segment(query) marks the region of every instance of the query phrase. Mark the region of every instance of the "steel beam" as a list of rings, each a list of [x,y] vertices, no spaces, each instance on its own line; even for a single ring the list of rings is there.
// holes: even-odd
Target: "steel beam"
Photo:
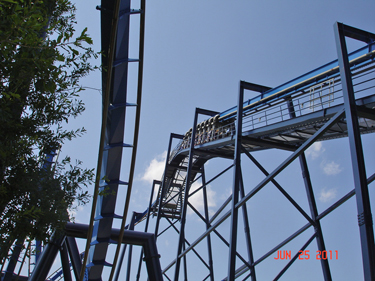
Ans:
[[[13,248],[12,255],[10,256],[6,271],[5,272],[2,281],[8,281],[12,280],[15,268],[21,252],[23,247],[24,241],[26,239],[22,238],[18,238],[20,239],[17,239]]]
[[[318,214],[315,198],[313,190],[309,171],[306,159],[304,152],[299,155],[301,169],[306,191],[307,197],[309,203],[310,211],[313,222],[312,224],[314,225],[318,248],[321,252],[326,250],[322,231],[320,222],[317,218]],[[329,264],[327,259],[321,259],[321,263],[324,279],[326,281],[331,281],[332,279]],[[292,100],[287,100],[289,114],[292,119],[296,118],[293,102]]]
[[[271,173],[240,201],[237,203],[236,208],[240,207],[244,204],[252,197],[263,187],[273,179],[292,162],[303,152],[309,147],[318,139],[332,126],[342,118],[344,113],[342,110],[338,112],[323,126],[310,138],[304,143],[291,155]]]
[[[250,273],[251,279],[252,281],[256,281],[256,277],[254,263],[254,258],[253,251],[250,234],[250,229],[248,216],[247,207],[245,203],[242,208],[243,216],[243,220],[244,226],[245,236],[247,247],[248,256],[250,267]],[[241,173],[240,189],[240,193],[241,199],[245,196],[245,193],[243,179],[242,175]]]
[[[237,107],[236,128],[235,139],[234,166],[233,183],[232,190],[231,211],[230,234],[230,239],[229,241],[230,245],[229,249],[228,266],[228,280],[233,281],[235,278],[235,265],[236,257],[237,237],[238,215],[238,209],[236,208],[239,198],[239,193],[241,177],[241,158],[242,134],[243,108],[244,90],[247,86],[240,80],[238,99]]]
[[[160,198],[156,199],[159,200],[158,204],[157,221],[156,219],[155,231],[154,231],[156,239],[157,239],[158,235],[160,222],[162,211],[162,207],[163,199],[165,195],[167,187],[166,182],[166,173],[169,165],[173,139],[183,139],[183,135],[179,135],[177,134],[171,133],[169,141],[166,159],[165,165],[163,178],[161,183],[161,187]],[[149,195],[152,197],[153,195],[154,194]]]
[[[352,162],[353,173],[356,196],[358,216],[358,221],[360,232],[361,243],[364,274],[365,281],[375,280],[375,250],[373,224],[368,189],[364,158],[359,126],[353,86],[345,37],[348,37],[366,42],[366,43],[375,41],[375,35],[340,23],[336,22],[334,26],[335,35],[338,58],[343,91],[345,111]]]
[[[152,281],[163,281],[162,277],[160,263],[159,259],[160,257],[157,250],[155,238],[154,234],[135,231],[125,230],[124,229],[122,238],[120,241],[127,244],[142,246],[144,251],[144,260],[146,263],[149,279]],[[65,228],[65,235],[85,239],[89,230],[89,225],[68,222]],[[112,228],[111,230],[110,237],[113,240],[119,240],[121,230]],[[43,280],[45,279],[34,279],[35,281]]]
[[[317,235],[313,234],[308,240],[293,257],[288,263],[280,272],[273,280],[274,281],[276,281],[280,279],[281,277],[286,271],[294,262],[299,256],[301,251],[304,251],[307,247],[312,241],[315,237]]]
[[[194,250],[192,250],[199,260],[209,269],[209,266],[197,251],[193,249]],[[203,216],[195,209],[196,208],[189,203],[191,202],[188,202],[189,207],[191,207],[194,212],[196,212],[199,217],[203,220],[204,220]],[[176,227],[173,222],[169,221],[171,220],[167,218],[168,222],[169,222],[171,227],[179,234],[179,230]],[[190,246],[190,244],[186,238],[185,241],[186,245]],[[184,250],[185,252],[185,249]]]
[[[317,218],[319,220],[323,218],[338,207],[344,203],[353,196],[355,195],[355,189],[352,190],[340,199],[337,201],[324,211],[319,214]],[[367,184],[369,184],[373,181],[375,180],[375,173],[367,179]]]
[[[129,247],[128,257],[127,272],[126,277],[126,281],[128,281],[130,280],[131,264],[132,251],[133,245],[130,244]],[[136,214],[134,211],[131,222],[130,223],[129,230],[134,230],[134,226]],[[121,269],[122,260],[118,268],[120,273],[120,267]]]
[[[149,221],[150,215],[150,211],[152,206],[153,198],[155,187],[155,185],[157,185],[161,186],[162,183],[160,181],[154,180],[153,183],[151,190],[150,198],[149,203],[146,220],[144,232],[147,232],[148,230]],[[139,281],[142,264],[143,250],[142,248],[140,255],[139,263],[138,268],[137,274],[136,276],[136,280]],[[157,237],[155,235],[155,241]]]
[[[185,244],[185,228],[187,208],[187,204],[189,195],[189,191],[191,186],[191,179],[193,172],[193,157],[194,153],[195,139],[198,121],[199,114],[213,116],[217,114],[217,112],[207,110],[198,108],[196,108],[195,112],[193,125],[192,129],[191,140],[189,151],[188,166],[185,183],[185,188],[184,193],[185,191],[184,201],[182,205],[181,220],[180,219],[181,224],[178,244],[177,249],[176,263],[175,270],[174,281],[178,281],[179,277],[180,265],[180,255],[183,250],[183,244]]]
[[[213,231],[224,244],[225,244],[228,248],[230,244],[225,239],[217,230],[213,230]],[[189,202],[188,203],[190,208],[200,217],[202,221],[205,221],[205,219],[193,205]],[[251,266],[237,251],[236,253],[237,257],[246,265],[250,268]],[[197,254],[197,255],[202,261],[206,266],[208,269],[209,267]],[[211,224],[208,224],[208,227],[211,227]],[[187,245],[190,246],[190,245],[186,240]],[[195,250],[193,249],[191,250],[195,252]],[[208,237],[209,233],[206,237]]]
[[[297,210],[312,224],[314,224],[314,222],[311,218],[299,205],[285,190],[275,179],[272,179],[271,181],[276,187]],[[265,176],[268,176],[269,174],[263,166],[247,151],[243,148],[244,153],[248,156],[248,157],[262,172]]]
[[[37,264],[36,264],[33,272],[29,279],[29,281],[35,281],[46,280],[49,271],[63,242],[64,242],[65,237],[61,234],[57,234],[55,233],[52,237],[50,242],[45,246],[43,251],[40,256]]]
[[[70,257],[71,262],[75,278],[78,280],[82,265],[82,263],[77,245],[76,241],[74,237],[66,237],[66,243]]]
[[[318,214],[315,198],[313,191],[311,180],[304,152],[299,157],[302,173],[309,204],[311,215],[314,222],[314,225],[317,242],[318,249],[322,252],[326,250],[325,244],[322,231],[320,222],[317,218]],[[332,279],[328,259],[321,259],[321,263],[324,279],[326,281],[331,281]]]
[[[64,239],[60,249],[60,254],[62,269],[63,271],[64,281],[72,281],[72,277],[71,276],[69,260],[67,246],[66,240]]]
[[[203,165],[202,167],[202,176],[203,194],[204,212],[205,218],[206,230],[210,228],[209,221],[208,201],[207,199],[207,185],[205,175],[205,170]],[[214,281],[213,262],[212,254],[211,237],[209,234],[207,237],[207,249],[208,253],[209,269],[209,276],[211,281]]]

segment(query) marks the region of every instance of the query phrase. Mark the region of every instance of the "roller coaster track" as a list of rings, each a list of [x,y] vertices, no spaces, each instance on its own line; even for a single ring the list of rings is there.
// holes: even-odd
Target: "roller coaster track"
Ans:
[[[103,87],[105,95],[103,97],[103,119],[97,171],[98,175],[94,193],[93,207],[88,232],[86,249],[83,263],[87,268],[82,267],[80,280],[97,280],[101,278],[103,266],[112,266],[109,281],[113,278],[119,252],[122,242],[132,187],[137,149],[141,105],[143,61],[145,2],[141,0],[141,8],[137,10],[131,9],[131,0],[117,0],[115,1],[102,1],[101,5],[102,25],[102,39],[103,65],[108,68],[103,74]],[[139,33],[139,57],[135,59],[129,58],[129,43],[130,17],[135,14],[140,14]],[[129,103],[128,83],[129,63],[138,63],[138,80],[136,98],[136,103]],[[128,128],[130,122],[125,119],[128,107],[136,107],[133,129],[133,141],[130,145],[124,142],[125,134],[125,123]],[[131,150],[130,169],[126,176],[126,181],[120,180],[120,173],[123,149]],[[127,188],[123,209],[123,214],[119,215],[115,214],[116,203],[119,185]],[[111,236],[112,223],[115,218],[122,219],[118,241],[112,241]],[[116,250],[112,265],[106,261],[107,248],[110,243],[117,244]],[[85,277],[82,276],[85,271]]]
[[[169,280],[181,280],[180,266],[184,266],[184,274],[187,275],[186,256],[193,252],[207,269],[201,280],[214,280],[214,269],[210,236],[214,234],[228,246],[228,275],[222,280],[234,280],[238,278],[256,280],[256,267],[285,245],[309,229],[314,228],[314,233],[300,248],[302,252],[313,240],[317,240],[319,250],[325,250],[320,221],[354,195],[357,199],[365,281],[375,280],[374,241],[371,220],[371,210],[366,186],[375,179],[375,174],[365,179],[364,164],[354,158],[363,154],[357,141],[360,134],[375,132],[375,62],[375,35],[337,23],[336,28],[338,59],[276,88],[268,87],[241,81],[237,105],[221,113],[197,107],[192,128],[184,134],[171,134],[163,178],[153,184],[159,186],[156,199],[151,195],[149,206],[143,213],[135,215],[127,228],[131,229],[145,219],[147,232],[151,215],[156,216],[155,233],[156,238],[169,228],[175,228],[177,235],[176,258],[168,263],[162,261],[164,277]],[[144,2],[141,10],[130,10],[130,0],[102,1],[102,43],[104,52],[110,54],[103,57],[103,65],[108,65],[107,75],[103,75],[103,123],[98,165],[99,175],[95,194],[108,193],[94,199],[91,221],[88,225],[68,224],[65,231],[68,237],[87,238],[87,243],[83,265],[78,279],[79,270],[75,269],[76,279],[85,280],[101,280],[104,265],[111,267],[110,280],[114,279],[114,270],[122,267],[121,261],[117,264],[120,244],[143,245],[146,239],[155,240],[149,233],[137,233],[131,230],[125,230],[125,221],[128,210],[135,160],[138,131],[138,121],[134,126],[134,141],[130,145],[124,143],[125,112],[128,107],[135,106],[137,111],[135,120],[139,120],[140,98],[142,79]],[[322,212],[317,212],[304,153],[314,142],[346,137],[350,139],[353,166],[360,172],[354,174],[356,188]],[[252,251],[247,214],[247,204],[267,183],[273,183],[282,194],[305,219],[306,223],[295,232],[256,259]],[[304,210],[283,188],[274,178],[298,157],[300,161],[311,213],[307,214]],[[209,216],[206,187],[231,169],[233,173],[233,186],[232,193],[215,212]],[[271,149],[287,150],[291,153],[276,169],[268,173],[253,156],[252,152]],[[242,177],[241,164],[241,155],[246,156],[264,173],[265,178],[246,194]],[[129,20],[131,15],[141,13],[140,44],[140,57],[134,60],[128,58]],[[188,206],[202,219],[206,229],[192,242],[188,243],[185,234]],[[139,64],[137,103],[132,105],[127,99],[127,78],[128,64],[134,61]],[[231,159],[233,163],[209,180],[205,179],[205,163],[214,158]],[[236,247],[239,209],[244,216],[246,259]],[[132,149],[131,166],[127,182],[120,180],[120,166],[123,149]],[[345,36],[364,41],[366,46],[350,54],[346,53],[343,43]],[[127,194],[122,215],[115,214],[116,201],[119,185],[127,186]],[[188,199],[201,190],[204,198],[204,214],[200,213]],[[118,244],[112,264],[106,262],[108,243]],[[230,236],[229,240],[219,233],[218,227],[230,219]],[[155,260],[159,255],[149,250],[145,248],[146,263],[152,258],[151,267],[161,266]],[[196,248],[203,239],[207,241],[207,263]],[[324,280],[332,280],[329,265],[325,260],[321,264]],[[278,280],[298,257],[298,250],[296,255],[273,279]],[[261,94],[257,97],[244,101],[244,91],[254,91]],[[113,219],[122,218],[121,229],[112,229]],[[159,231],[162,218],[170,224],[165,230]],[[200,180],[203,184],[193,192],[190,186]],[[162,280],[150,271],[148,277],[152,280]],[[200,115],[208,116],[203,122],[197,122]],[[177,139],[179,144],[172,149],[172,141]],[[141,261],[137,276],[139,281]],[[180,228],[174,225],[180,221]],[[174,266],[174,274],[169,273]]]
[[[273,89],[267,93],[245,102],[244,107],[242,141],[243,148],[249,152],[276,148],[290,151],[294,151],[311,137],[338,112],[344,109],[340,75],[337,67],[330,69],[330,76],[325,72],[321,73],[320,78],[307,79],[301,83],[295,84],[291,87],[293,91],[284,90],[281,97],[274,97],[270,92],[278,91],[279,87]],[[162,214],[170,218],[180,219],[181,209],[186,181],[187,160],[189,156],[189,148],[191,144],[191,137],[175,136],[181,140],[169,155],[167,167],[163,179],[167,191],[162,194],[160,187],[157,200],[153,204],[153,209],[149,212],[156,213],[161,203]],[[222,119],[224,124],[210,131],[201,132],[195,139],[194,145],[193,178],[199,173],[204,163],[213,158],[217,157],[233,159],[235,147],[235,117],[236,107],[218,114],[220,124]],[[352,68],[353,74],[353,80],[358,82],[354,86],[362,87],[356,91],[370,93],[374,87],[370,84],[374,82],[375,65],[373,61],[375,51],[367,52],[365,62]],[[375,130],[374,114],[365,114],[374,108],[375,95],[369,95],[355,101],[359,107],[359,123],[362,134],[371,133]],[[319,141],[347,137],[347,128],[344,116],[316,140]],[[370,48],[367,46],[356,52],[361,53]],[[327,65],[337,65],[337,60]],[[311,92],[319,87],[319,92]],[[148,212],[144,212],[143,220]],[[353,59],[352,66],[357,61]],[[321,68],[312,72],[317,73]],[[200,124],[207,123],[208,119]]]
[[[230,249],[231,255],[228,261],[230,267],[227,280],[233,280],[240,277],[255,279],[255,266],[260,263],[283,246],[312,226],[317,230],[302,248],[303,251],[315,238],[324,252],[324,241],[321,234],[320,220],[346,201],[355,194],[353,190],[319,215],[314,207],[310,216],[293,199],[273,178],[298,157],[303,167],[303,173],[308,172],[304,151],[315,142],[345,137],[351,134],[346,115],[347,111],[345,103],[346,82],[341,72],[340,62],[336,60],[280,86],[274,89],[242,81],[240,85],[240,97],[247,90],[260,92],[260,95],[245,102],[239,99],[238,105],[243,104],[241,114],[237,112],[238,106],[220,113],[197,108],[193,127],[183,135],[171,134],[171,138],[163,177],[160,182],[153,182],[160,186],[156,199],[145,212],[138,216],[136,224],[145,219],[149,220],[151,215],[157,217],[155,232],[157,236],[165,231],[158,232],[161,218],[165,218],[170,224],[166,229],[173,227],[178,234],[177,257],[168,264],[164,264],[163,274],[169,281],[168,272],[175,265],[174,280],[182,278],[179,271],[181,260],[192,250],[207,268],[209,274],[202,278],[213,280],[212,255],[209,239],[211,233],[215,233]],[[227,242],[216,230],[226,219],[231,218],[231,229],[238,227],[233,221],[233,216],[242,207],[246,217],[246,203],[269,182],[273,182],[294,207],[306,218],[307,224],[257,260],[254,260],[248,237],[249,259],[244,258],[231,246],[237,243],[237,238]],[[212,182],[230,169],[240,166],[236,160],[239,154],[246,154],[264,173],[266,178],[246,195],[241,186],[242,177],[239,171],[237,192],[241,194],[241,199],[230,196],[209,220],[207,209],[207,198],[205,198],[205,214],[201,214],[188,200],[191,196],[203,190]],[[358,133],[366,134],[375,132],[375,85],[374,45],[373,40],[366,41],[368,45],[348,55],[349,66],[355,97],[356,118],[358,123]],[[293,152],[291,156],[270,175],[250,153],[269,149],[279,149]],[[194,242],[188,243],[185,236],[186,213],[188,205],[208,227]],[[209,181],[205,180],[205,163],[212,158],[234,159],[234,163]],[[208,239],[209,261],[205,262],[194,249],[204,238]],[[372,262],[371,257],[363,255],[365,280],[372,280],[366,263]],[[322,262],[322,269],[325,280],[332,280],[328,262]],[[192,184],[201,179],[203,184],[196,190],[190,191]],[[279,279],[295,260],[295,257],[274,279]],[[197,119],[199,113],[211,117],[198,124]],[[241,259],[243,264],[235,268],[233,262],[236,256]],[[178,145],[171,151],[172,139],[179,139]],[[315,205],[311,190],[308,195],[311,205]],[[174,226],[173,220],[182,222],[179,230]],[[221,214],[231,202],[232,210]],[[375,174],[366,180],[368,184],[374,180]],[[373,233],[370,242],[370,250],[373,245]]]

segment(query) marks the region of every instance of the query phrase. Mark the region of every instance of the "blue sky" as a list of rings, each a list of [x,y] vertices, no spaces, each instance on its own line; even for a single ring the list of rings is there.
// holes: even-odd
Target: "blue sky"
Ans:
[[[160,180],[170,133],[184,134],[192,125],[195,107],[223,112],[237,103],[239,80],[275,87],[337,58],[333,29],[333,24],[337,21],[375,33],[375,2],[370,0],[348,1],[306,1],[258,1],[242,0],[234,1],[214,0],[196,1],[148,0],[147,5],[146,20],[143,100],[136,170],[130,211],[144,212],[148,204],[152,179]],[[353,188],[347,138],[315,144],[306,152],[319,212]],[[304,224],[304,220],[271,185],[267,185],[248,205],[255,257],[259,257]],[[362,272],[355,202],[354,198],[321,222],[328,250],[339,250],[339,259],[330,261],[333,280],[362,280]],[[96,167],[99,143],[101,108],[101,73],[93,73],[82,82],[82,86],[93,88],[85,90],[83,97],[87,109],[83,115],[68,124],[73,127],[84,126],[88,131],[85,136],[65,145],[62,152],[81,160],[89,167]],[[89,34],[93,37],[96,49],[100,51],[100,12],[94,9],[100,0],[76,1],[77,9],[78,30],[88,27]],[[276,178],[280,183],[302,206],[309,213],[304,187],[298,162],[295,162]],[[297,262],[281,280],[320,280],[322,276],[319,263],[314,256],[310,260]],[[231,171],[222,180],[209,186],[210,212],[214,212],[230,194],[232,175]],[[158,239],[163,269],[176,255],[176,235],[170,230]],[[220,281],[226,274],[227,247],[213,237],[214,249],[215,278]],[[270,172],[290,154],[283,151],[272,150],[254,153],[255,158]],[[258,280],[271,280],[284,265],[286,261],[276,261],[271,258],[260,264],[257,273]],[[373,174],[375,166],[373,143],[373,136],[367,134],[363,139],[368,175]],[[244,159],[245,187],[247,191],[262,179],[262,175]],[[189,211],[187,230],[187,238],[191,243],[203,228],[197,217]],[[207,164],[207,179],[226,167],[231,162],[215,159]],[[206,274],[192,255],[190,267],[191,280],[201,280]],[[312,233],[311,229],[282,250],[296,251]],[[76,215],[76,222],[88,223],[91,205],[79,210]],[[219,227],[220,233],[229,238],[229,221]],[[245,256],[243,239],[239,238],[238,249]],[[194,206],[201,207],[201,199],[197,196],[192,198]],[[316,242],[314,240],[308,248],[312,254],[316,252]],[[359,43],[350,41],[349,48],[361,47]],[[201,244],[201,253],[205,256],[205,244]],[[122,170],[126,173],[128,164],[124,163]],[[371,201],[375,200],[371,190]],[[131,45],[131,52],[137,48]]]

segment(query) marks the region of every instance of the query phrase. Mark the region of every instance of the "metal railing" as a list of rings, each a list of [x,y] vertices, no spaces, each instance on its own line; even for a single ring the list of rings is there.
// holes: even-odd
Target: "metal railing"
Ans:
[[[338,74],[337,76],[326,80],[305,88],[289,96],[288,99],[281,99],[265,103],[252,109],[246,111],[243,116],[243,126],[242,131],[244,132],[260,128],[290,119],[291,113],[297,117],[309,114],[319,110],[325,109],[344,103],[343,98],[340,78]],[[352,73],[356,97],[369,95],[374,92],[375,84],[375,76],[374,63],[367,66],[357,69]],[[232,122],[219,126],[216,125],[209,128],[197,131],[195,142],[195,146],[200,145],[231,136],[233,138],[236,130],[235,125],[235,117]],[[186,134],[184,140],[181,140],[171,153],[170,158],[170,162],[181,150],[189,149],[191,142],[191,135]]]

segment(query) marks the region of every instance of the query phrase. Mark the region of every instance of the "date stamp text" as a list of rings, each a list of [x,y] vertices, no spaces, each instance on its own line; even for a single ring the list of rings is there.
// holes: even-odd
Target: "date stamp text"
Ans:
[[[334,260],[332,259],[338,260],[338,252],[337,250],[333,251],[329,250],[319,251],[318,249],[315,254],[315,259],[318,260]],[[276,260],[280,259],[281,260],[288,259],[292,259],[292,255],[291,251],[282,250],[278,250],[277,252],[277,256],[273,258]],[[299,251],[298,254],[298,259],[301,260],[308,260],[312,257],[314,257],[314,253],[310,253],[309,249],[304,251]]]

